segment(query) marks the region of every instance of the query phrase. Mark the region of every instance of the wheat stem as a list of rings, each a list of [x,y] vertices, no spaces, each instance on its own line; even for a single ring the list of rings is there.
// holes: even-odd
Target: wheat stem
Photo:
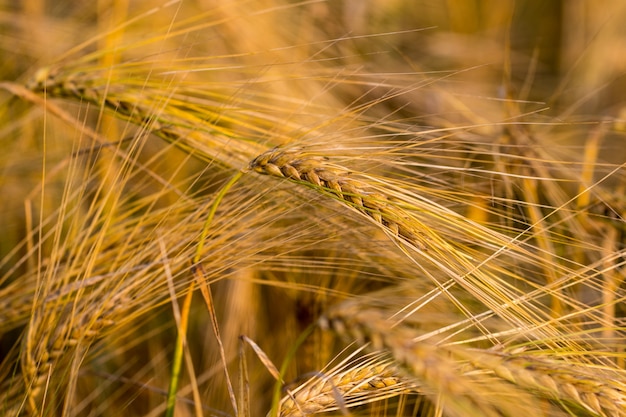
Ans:
[[[189,318],[189,314],[190,310],[194,287],[194,282],[191,281],[188,291],[183,303],[182,309],[176,314],[177,318],[177,335],[171,371],[170,382],[167,396],[165,417],[174,417],[176,402],[176,398],[182,365],[184,350],[184,346],[186,343],[186,336]],[[173,286],[171,283],[172,298],[175,296]],[[177,310],[177,305],[174,303],[174,309]]]
[[[296,355],[298,349],[310,335],[316,327],[312,324],[305,329],[291,346],[280,368],[280,378],[276,380],[273,391],[272,404],[269,417],[278,417],[280,413],[280,406],[281,394],[283,386],[283,382],[289,366]]]
[[[243,175],[245,171],[238,171],[220,190],[214,199],[202,230],[193,262],[196,264],[199,262],[203,252],[204,245],[208,235],[218,207],[226,194]]]

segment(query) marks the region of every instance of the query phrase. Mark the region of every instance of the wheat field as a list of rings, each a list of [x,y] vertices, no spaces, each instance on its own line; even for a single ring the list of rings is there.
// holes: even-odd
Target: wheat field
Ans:
[[[620,0],[591,1],[399,0],[100,0],[93,2],[0,0],[0,144],[0,415],[5,416],[410,416],[416,417],[517,416],[626,416],[626,30],[626,3]]]

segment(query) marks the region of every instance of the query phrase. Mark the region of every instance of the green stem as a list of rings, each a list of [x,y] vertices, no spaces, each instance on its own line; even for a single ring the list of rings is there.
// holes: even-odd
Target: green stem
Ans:
[[[202,250],[215,214],[220,203],[223,198],[229,190],[245,173],[245,171],[238,171],[221,190],[220,190],[213,203],[204,225],[197,248],[195,256],[193,261],[195,266],[199,263]]]
[[[282,388],[284,379],[288,366],[294,358],[297,351],[300,346],[313,331],[317,324],[318,323],[313,323],[308,328],[303,331],[295,342],[291,347],[284,360],[281,366],[280,373],[280,378],[275,383],[274,390],[273,390],[272,407],[268,417],[278,417]]]
[[[184,343],[186,336],[186,332],[188,325],[188,321],[194,284],[193,280],[183,304],[178,329],[174,355],[171,372],[171,375],[167,398],[165,417],[174,417],[176,397],[182,364],[184,348]]]
[[[188,316],[193,288],[192,284],[184,305],[177,337],[171,373],[170,383],[168,393],[165,417],[174,417],[176,397],[183,357],[184,343],[188,320]],[[218,193],[212,205],[204,225],[193,262],[196,266],[200,260],[201,253],[211,225],[218,207],[221,201],[228,191],[242,176],[245,172],[239,170]]]

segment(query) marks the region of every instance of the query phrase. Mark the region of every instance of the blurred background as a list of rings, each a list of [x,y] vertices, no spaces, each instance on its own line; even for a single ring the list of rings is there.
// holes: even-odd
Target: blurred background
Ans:
[[[236,19],[232,33],[221,33],[233,43],[241,43],[238,48],[258,51],[278,47],[286,40],[293,44],[346,37],[358,37],[363,35],[399,32],[396,36],[386,36],[371,40],[373,50],[385,43],[395,62],[388,62],[389,69],[416,66],[426,71],[445,71],[471,69],[465,77],[477,88],[495,98],[503,94],[492,89],[506,80],[514,90],[510,94],[525,95],[517,98],[545,102],[562,109],[578,108],[578,113],[617,115],[623,107],[626,29],[623,23],[626,12],[626,4],[619,0],[548,0],[544,1],[452,0],[441,1],[401,0],[352,0],[292,2],[271,0],[239,1],[184,1],[162,13],[155,10],[150,17],[151,28],[159,28],[173,19],[210,11],[225,18]],[[89,2],[27,0],[19,1],[0,1],[1,48],[3,59],[0,65],[5,79],[17,79],[95,35],[139,14],[172,2],[156,0],[97,1]],[[362,53],[367,53],[367,43],[360,42]],[[405,31],[416,31],[408,36]],[[383,58],[372,55],[369,59]]]

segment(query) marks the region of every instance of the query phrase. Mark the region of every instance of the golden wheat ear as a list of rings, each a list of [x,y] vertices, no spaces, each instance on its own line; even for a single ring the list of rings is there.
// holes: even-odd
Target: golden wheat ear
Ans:
[[[295,382],[285,388],[286,392],[280,403],[280,416],[289,417],[296,417],[339,410],[347,415],[349,409],[355,407],[410,393],[415,394],[419,392],[419,387],[409,380],[400,376],[393,360],[387,352],[380,351],[363,354],[363,348],[357,348],[344,359],[336,365],[315,373],[301,383]]]
[[[260,155],[250,162],[249,168],[259,173],[300,182],[319,191],[324,191],[365,215],[393,236],[420,249],[427,249],[426,242],[422,234],[414,227],[415,221],[409,213],[400,206],[391,202],[388,197],[375,190],[365,182],[350,175],[350,170],[344,167],[330,163],[327,158],[320,156],[307,155],[306,152],[294,151],[283,151],[274,149]]]
[[[544,359],[530,355],[496,353],[491,351],[471,350],[466,353],[472,356],[467,359],[477,368],[490,370],[496,375],[514,384],[519,387],[551,400],[585,411],[594,415],[611,417],[626,415],[626,374],[623,370],[611,369],[599,366],[594,367],[568,363],[563,361]]]

